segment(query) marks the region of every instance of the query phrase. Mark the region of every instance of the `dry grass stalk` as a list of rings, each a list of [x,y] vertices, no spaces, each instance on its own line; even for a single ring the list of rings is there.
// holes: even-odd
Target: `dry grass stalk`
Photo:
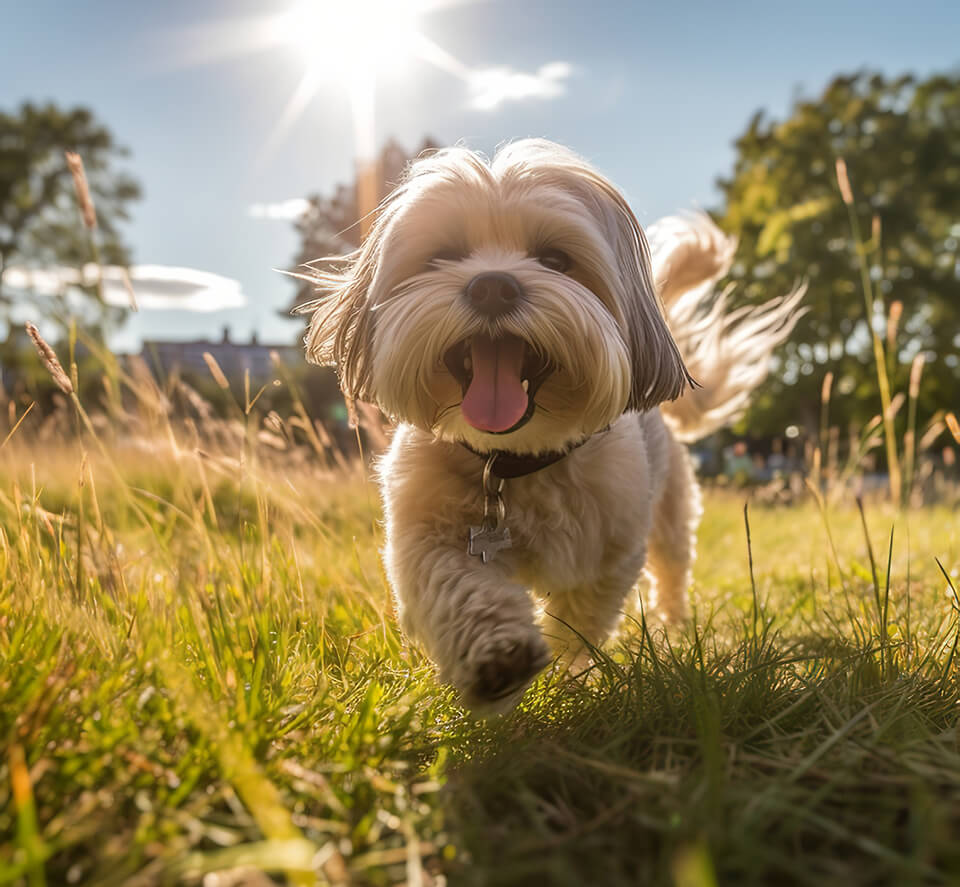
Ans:
[[[896,416],[906,399],[903,392],[898,392],[893,398],[889,404],[885,412],[884,419],[891,420]]]
[[[841,156],[836,159],[836,173],[838,184],[841,194],[843,200],[848,206],[853,204],[853,196],[845,162]]]
[[[287,441],[281,436],[273,433],[265,429],[260,429],[257,434],[257,438],[258,442],[275,450],[284,451],[288,449]]]
[[[891,303],[887,320],[887,329],[886,333],[888,348],[892,349],[894,347],[899,324],[903,310],[903,304],[901,300],[896,300]]]
[[[203,358],[207,365],[210,371],[212,376],[219,387],[225,390],[229,389],[229,382],[215,358],[211,353],[204,351]]]
[[[813,474],[814,482],[819,490],[820,484],[821,459],[823,451],[826,445],[829,425],[829,407],[832,391],[834,375],[832,371],[828,371],[824,376],[821,389],[821,409],[819,435],[814,458]]]
[[[893,501],[899,503],[902,497],[902,475],[893,416],[897,410],[892,409],[891,390],[883,341],[873,327],[872,322],[876,304],[870,270],[866,259],[867,246],[862,238],[852,192],[845,162],[841,156],[836,161],[837,182],[846,208],[860,275],[865,308],[865,320],[870,331],[884,425],[884,438],[888,468],[890,496]]]
[[[947,414],[945,418],[946,424],[950,431],[955,441],[960,445],[960,425],[955,414],[952,412]]]
[[[839,455],[839,441],[840,429],[836,426],[832,426],[829,431],[826,469],[829,475],[833,476],[837,470]]]
[[[287,433],[282,419],[275,410],[271,410],[263,420],[266,428],[276,434],[282,437],[287,437]]]
[[[96,213],[85,172],[82,159],[79,154],[71,151],[65,151],[65,158],[70,172],[72,176],[76,195],[85,227],[91,230],[97,226],[97,220]]]
[[[74,391],[74,387],[51,346],[44,340],[34,324],[27,322],[25,326],[27,332],[34,344],[42,362],[56,384],[64,394],[71,395]]]
[[[183,395],[187,402],[196,412],[201,421],[207,421],[213,416],[213,409],[209,402],[202,397],[198,392],[181,379],[178,378],[176,382],[177,389]]]
[[[925,357],[923,351],[915,356],[911,366],[909,386],[909,394],[910,398],[915,400],[918,396],[920,383],[925,363]]]
[[[905,492],[904,503],[910,504],[914,477],[916,458],[916,432],[917,404],[924,363],[924,355],[921,351],[914,358],[911,367],[908,391],[908,410],[907,429],[904,439],[905,468],[904,475]]]
[[[355,430],[359,428],[359,417],[357,409],[357,402],[355,398],[344,395],[344,402],[346,407],[348,420],[348,426],[351,430]]]
[[[127,294],[131,310],[135,313],[139,311],[139,306],[129,273],[126,268],[121,268],[122,277],[122,281]]]
[[[12,427],[0,445],[0,451],[4,448],[8,442],[15,434],[29,414],[35,405],[35,402],[31,402],[22,415],[15,422],[11,420]],[[15,405],[11,400],[11,406],[15,407]],[[15,416],[15,408],[11,416]]]
[[[946,427],[945,422],[938,420],[934,420],[928,427],[921,438],[919,444],[919,450],[924,451],[930,448],[942,434]]]
[[[374,453],[384,452],[389,446],[390,442],[390,430],[392,426],[377,407],[369,403],[357,402],[359,425],[365,432]]]

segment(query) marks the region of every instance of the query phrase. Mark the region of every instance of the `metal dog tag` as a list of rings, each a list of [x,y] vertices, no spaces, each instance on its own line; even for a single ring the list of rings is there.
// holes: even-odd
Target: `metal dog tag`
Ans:
[[[484,527],[470,526],[469,533],[468,554],[481,557],[484,564],[493,560],[501,549],[509,549],[512,545],[509,528]]]
[[[505,504],[502,494],[504,480],[493,475],[491,471],[497,454],[493,454],[486,460],[482,479],[484,499],[484,508],[481,526],[469,526],[468,555],[479,556],[485,564],[491,562],[501,550],[513,547],[509,529],[504,525],[506,512]]]

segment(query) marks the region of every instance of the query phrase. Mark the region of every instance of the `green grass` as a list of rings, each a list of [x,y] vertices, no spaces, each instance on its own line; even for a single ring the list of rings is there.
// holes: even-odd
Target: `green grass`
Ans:
[[[944,508],[897,514],[878,504],[866,508],[876,576],[856,509],[750,509],[754,583],[749,573],[741,497],[707,495],[690,626],[665,638],[636,612],[584,681],[548,672],[510,716],[475,722],[434,679],[429,663],[398,634],[378,558],[377,496],[359,477],[171,452],[163,446],[82,457],[80,446],[40,449],[14,437],[0,457],[0,883],[36,885],[198,883],[209,873],[249,867],[279,882],[377,885],[449,883],[500,885],[922,884],[960,882],[960,763],[957,599],[935,557],[955,584],[960,560],[960,516]],[[223,874],[206,884],[242,883]]]

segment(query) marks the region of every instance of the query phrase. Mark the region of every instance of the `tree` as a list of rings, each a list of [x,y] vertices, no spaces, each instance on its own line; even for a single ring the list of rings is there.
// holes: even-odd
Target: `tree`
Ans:
[[[835,159],[843,156],[849,169],[861,231],[871,233],[866,249],[878,304],[873,324],[886,337],[888,322],[892,336],[891,384],[895,390],[906,390],[910,361],[922,350],[927,360],[919,406],[921,419],[939,408],[955,406],[960,373],[960,77],[938,75],[922,82],[908,75],[890,80],[879,74],[862,72],[835,78],[818,98],[797,100],[787,120],[776,121],[758,112],[735,144],[737,155],[732,176],[718,182],[725,199],[719,214],[721,225],[739,237],[739,249],[730,277],[743,301],[758,302],[787,291],[801,278],[810,282],[805,302],[810,309],[780,353],[781,367],[753,405],[747,421],[752,432],[781,433],[787,424],[804,424],[814,432],[819,420],[821,385],[828,370],[834,374],[832,409],[834,423],[867,422],[880,408],[855,247],[835,175]],[[890,324],[890,307],[901,302],[902,323]]]
[[[73,180],[65,158],[65,151],[74,151],[82,158],[97,214],[97,244],[101,263],[127,265],[131,255],[117,227],[129,218],[128,205],[141,196],[140,186],[134,179],[113,169],[113,160],[129,153],[115,143],[112,133],[86,108],[61,109],[51,104],[41,107],[26,103],[14,114],[0,112],[0,295],[3,270],[14,262],[38,266],[80,267],[93,260],[89,233],[83,226],[74,191]]]
[[[294,222],[301,239],[301,246],[294,261],[296,269],[322,258],[345,255],[360,245],[362,234],[360,219],[359,180],[348,184],[338,184],[329,198],[315,193],[308,198],[308,209]],[[375,201],[382,201],[399,182],[406,167],[414,157],[439,147],[427,137],[413,156],[407,153],[395,140],[388,141],[380,153],[375,164],[376,190]],[[312,285],[298,279],[296,295],[288,310],[292,311],[301,304],[314,298]]]

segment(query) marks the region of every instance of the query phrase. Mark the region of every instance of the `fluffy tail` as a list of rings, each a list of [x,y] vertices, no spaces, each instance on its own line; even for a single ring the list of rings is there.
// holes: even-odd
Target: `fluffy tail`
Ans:
[[[749,395],[766,377],[773,350],[784,341],[806,310],[798,307],[806,289],[803,284],[792,292],[759,305],[729,310],[730,287],[717,294],[714,284],[731,269],[737,239],[725,235],[704,212],[662,219],[648,229],[654,272],[669,326],[689,371],[700,387],[689,389],[677,400],[661,404],[660,410],[677,439],[691,443],[735,420],[747,405]]]

